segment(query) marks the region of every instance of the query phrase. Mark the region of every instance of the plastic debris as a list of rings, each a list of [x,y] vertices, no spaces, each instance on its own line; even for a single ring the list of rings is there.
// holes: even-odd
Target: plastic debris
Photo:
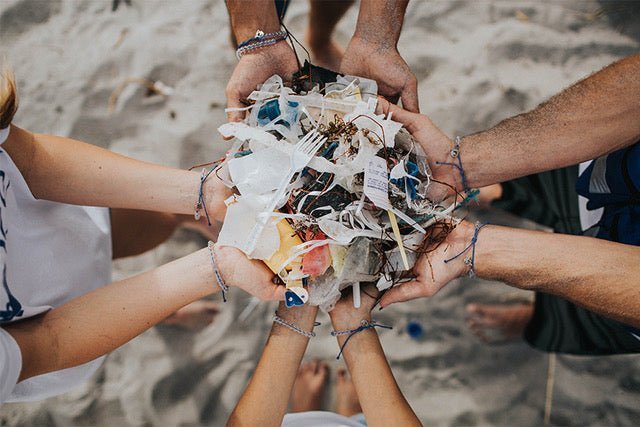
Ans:
[[[329,311],[339,298],[342,289],[356,284],[354,303],[360,304],[359,283],[374,282],[380,290],[392,286],[397,276],[413,266],[428,227],[439,221],[451,218],[456,205],[444,206],[433,203],[426,196],[432,178],[424,153],[405,129],[391,117],[376,114],[377,86],[374,81],[352,76],[343,76],[305,64],[294,80],[293,87],[286,87],[280,77],[272,76],[247,98],[254,103],[246,109],[249,113],[244,123],[226,123],[218,129],[223,136],[236,138],[221,167],[227,170],[223,174],[237,193],[230,201],[218,242],[243,250],[249,257],[263,260],[284,282],[287,287],[285,301],[288,307],[309,303]],[[291,175],[292,159],[300,145],[311,138],[322,143],[305,166]]]

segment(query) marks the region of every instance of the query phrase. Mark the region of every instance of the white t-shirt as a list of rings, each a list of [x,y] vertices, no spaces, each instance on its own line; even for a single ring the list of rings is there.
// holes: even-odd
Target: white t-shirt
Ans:
[[[0,148],[0,266],[3,276],[3,287],[0,291],[0,323],[6,323],[24,319],[41,313],[106,284],[111,281],[111,247],[109,210],[105,208],[75,206],[35,199],[19,171],[7,153]],[[37,400],[66,392],[78,386],[92,375],[102,362],[101,358],[80,366],[31,378],[16,385],[16,381],[21,369],[21,355],[16,343],[10,335],[0,328],[0,402]]]
[[[363,427],[367,425],[362,423],[354,417],[347,417],[332,412],[320,411],[311,411],[307,412],[293,413],[286,414],[280,427],[297,427],[301,426],[310,427]]]

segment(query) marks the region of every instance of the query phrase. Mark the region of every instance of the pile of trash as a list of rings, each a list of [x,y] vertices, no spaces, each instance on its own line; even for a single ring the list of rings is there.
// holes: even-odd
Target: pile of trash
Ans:
[[[325,82],[286,87],[279,76],[273,76],[251,94],[245,123],[225,123],[218,129],[225,138],[235,138],[232,148],[215,173],[237,192],[227,202],[227,213],[218,240],[220,244],[239,248],[250,258],[263,260],[287,286],[285,303],[288,307],[309,303],[330,311],[346,286],[359,287],[360,282],[376,282],[380,290],[390,287],[401,271],[411,270],[428,227],[438,221],[451,218],[455,205],[444,207],[429,200],[426,196],[431,174],[423,151],[401,124],[376,113],[377,85],[373,80],[334,74]],[[359,293],[354,290],[354,304],[359,305]]]

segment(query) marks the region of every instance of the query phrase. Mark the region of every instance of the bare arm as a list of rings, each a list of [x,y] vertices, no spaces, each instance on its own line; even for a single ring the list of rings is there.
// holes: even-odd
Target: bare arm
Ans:
[[[226,2],[233,34],[238,43],[254,36],[257,29],[260,29],[266,33],[277,32],[280,28],[279,20],[274,1],[234,0],[227,0]]]
[[[462,138],[460,154],[469,187],[480,187],[543,171],[555,169],[588,160],[630,145],[640,139],[640,74],[640,55],[634,55],[613,64],[577,83],[531,111],[505,120],[493,128]],[[452,162],[449,151],[454,147],[451,139],[438,129],[426,116],[410,113],[381,100],[381,110],[392,112],[394,119],[401,121],[422,145],[431,163],[435,178],[462,189],[460,175],[456,169],[446,165],[437,165],[436,162]]]
[[[145,273],[109,285],[76,298],[40,316],[3,326],[14,338],[20,348],[23,360],[20,381],[37,375],[86,363],[117,348],[187,304],[219,290],[214,278],[209,252],[206,248]],[[283,287],[271,283],[272,273],[260,262],[238,257],[237,250],[230,248],[217,248],[216,255],[220,271],[229,286],[240,286],[264,299],[282,299]]]
[[[640,327],[640,289],[637,278],[640,274],[640,247],[611,242],[584,236],[573,236],[495,226],[485,226],[479,233],[475,256],[475,272],[479,278],[499,280],[518,288],[557,295],[593,311],[632,326]],[[444,260],[458,254],[472,239],[474,226],[463,221],[435,251],[421,257],[414,269],[416,280],[393,288],[386,293],[381,302],[382,306],[423,296],[430,297],[452,280],[467,273],[470,267],[463,262],[470,252],[445,265]]]
[[[31,133],[12,125],[9,139],[1,146],[11,157],[22,174],[34,197],[49,200],[73,204],[104,206],[118,208],[142,209],[184,214],[193,214],[199,188],[200,174],[138,161],[83,142],[61,137]],[[224,201],[230,192],[219,179],[212,175],[205,184],[205,199],[212,217],[223,218],[225,210]]]
[[[243,108],[249,94],[268,78],[275,74],[279,75],[286,81],[290,81],[293,73],[298,69],[298,63],[292,48],[284,41],[280,41],[274,45],[251,51],[242,56],[231,77],[226,88],[227,108]],[[246,0],[227,0],[230,22],[235,39],[239,43],[255,36],[257,30],[262,30],[265,34],[280,31],[280,22],[276,10],[274,2],[269,0],[252,1]],[[227,114],[229,121],[241,121],[245,116],[245,111],[232,111]]]
[[[368,425],[373,427],[397,425],[408,426],[421,426],[420,422],[403,395],[396,382],[379,340],[377,332],[373,329],[367,329],[352,336],[343,350],[343,355],[355,386],[360,403]],[[361,308],[354,309],[351,295],[344,295],[330,314],[334,329],[341,331],[357,328],[362,320],[371,321],[371,311],[376,301],[368,295],[377,292],[376,288],[372,286],[367,289],[368,293],[361,293]],[[348,335],[339,335],[338,344],[342,347]]]
[[[278,324],[274,323],[269,337],[255,372],[229,419],[227,425],[232,426],[252,425],[273,426],[280,426],[284,417],[293,385],[302,359],[308,343],[308,338]],[[307,304],[303,306],[287,309],[282,302],[278,309],[279,316],[306,331],[312,331],[318,308]]]
[[[556,169],[592,159],[635,143],[640,137],[640,55],[635,55],[615,63],[570,87],[530,112],[506,119],[493,128],[464,138],[461,145],[461,152],[470,186],[477,187],[548,170]]]
[[[376,80],[379,86],[379,93],[395,102],[400,98],[405,109],[415,112],[419,111],[417,91],[417,80],[399,53],[397,48],[408,0],[379,0],[374,1],[361,1],[355,33],[346,50],[340,69],[341,73],[365,77]]]

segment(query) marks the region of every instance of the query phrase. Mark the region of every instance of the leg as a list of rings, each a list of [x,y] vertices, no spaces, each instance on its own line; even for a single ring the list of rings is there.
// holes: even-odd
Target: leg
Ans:
[[[591,312],[570,302],[556,296],[539,293],[536,296],[535,307],[532,318],[524,332],[524,339],[532,346],[542,351],[582,355],[602,355],[636,353],[640,353],[640,341],[633,337],[627,328],[620,323]]]
[[[178,215],[138,210],[120,209],[111,209],[112,238],[113,259],[137,255],[141,254],[156,247],[168,239],[175,230],[182,223]]]
[[[339,45],[332,40],[332,35],[336,25],[353,3],[353,0],[310,0],[309,23],[305,38],[307,43],[311,50],[312,58],[312,62],[317,65],[336,71],[338,70],[341,62],[344,51]]]
[[[304,412],[321,410],[322,401],[329,369],[327,364],[323,361],[316,360],[302,364],[298,372],[297,377],[293,386],[290,400],[291,412]]]
[[[213,322],[220,311],[218,303],[207,299],[200,299],[202,300],[195,301],[183,307],[164,320],[163,324],[167,326],[174,326],[192,331],[198,331],[204,328]]]
[[[471,331],[483,341],[487,343],[502,343],[511,341],[521,339],[524,331],[533,316],[533,303],[519,303],[517,304],[497,304],[493,305],[477,304],[468,304],[465,309],[468,317],[466,322]]]
[[[206,220],[196,221],[189,215],[180,215],[139,210],[119,209],[111,209],[111,215],[113,259],[137,255],[152,249],[166,241],[180,225],[198,232],[210,240],[217,240],[217,223],[208,228]]]
[[[354,384],[345,368],[340,368],[338,372],[336,383],[336,411],[337,413],[346,417],[351,417],[354,415],[362,413],[362,411]]]

